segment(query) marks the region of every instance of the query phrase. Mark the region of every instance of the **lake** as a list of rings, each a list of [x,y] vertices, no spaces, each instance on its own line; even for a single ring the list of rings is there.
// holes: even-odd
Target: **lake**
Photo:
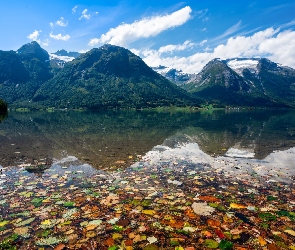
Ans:
[[[227,110],[184,112],[123,111],[103,112],[56,111],[52,112],[10,112],[7,117],[0,117],[0,170],[0,244],[11,244],[19,249],[55,248],[86,249],[138,249],[205,249],[209,248],[232,249],[243,249],[266,246],[270,249],[276,249],[280,246],[294,247],[295,195],[294,191],[295,163],[295,110],[239,110]],[[37,171],[29,171],[27,167],[38,162],[48,162],[48,168]]]
[[[227,156],[233,158],[249,158],[262,160],[268,157],[275,151],[283,152],[295,146],[295,112],[283,110],[221,110],[219,111],[200,111],[192,113],[177,112],[173,113],[165,112],[160,113],[145,111],[99,112],[79,112],[71,111],[65,112],[61,111],[51,112],[30,112],[26,113],[12,112],[0,124],[0,165],[5,166],[16,165],[36,159],[48,158],[58,160],[68,156],[73,156],[83,162],[87,163],[96,168],[108,168],[122,166],[126,166],[140,155],[145,155],[154,148],[160,145],[172,148],[181,147],[188,143],[195,144],[205,155],[214,157],[221,156]]]

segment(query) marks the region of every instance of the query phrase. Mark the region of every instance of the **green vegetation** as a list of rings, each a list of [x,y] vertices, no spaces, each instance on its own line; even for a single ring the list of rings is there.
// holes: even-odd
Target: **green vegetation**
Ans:
[[[39,46],[38,42],[32,42],[21,47],[17,52],[11,51],[0,51],[0,98],[5,99],[8,104],[19,104],[16,106],[20,107],[22,102],[29,103],[36,91],[45,81],[49,80],[52,76],[49,60],[49,54]]]
[[[75,108],[106,109],[140,109],[150,107],[154,108],[173,105],[183,107],[200,103],[188,93],[155,72],[149,67],[137,56],[125,49],[117,46],[105,45],[98,49],[93,49],[65,65],[54,78],[48,81],[41,86],[33,97],[33,101],[46,107],[51,106],[58,108]]]

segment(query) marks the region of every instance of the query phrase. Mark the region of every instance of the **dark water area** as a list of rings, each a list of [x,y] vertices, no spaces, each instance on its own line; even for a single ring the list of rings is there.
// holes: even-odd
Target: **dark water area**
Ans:
[[[193,113],[184,113],[180,112],[172,113],[162,113],[143,111],[106,112],[78,112],[72,111],[64,112],[60,111],[54,112],[30,112],[26,113],[10,112],[7,117],[2,119],[0,126],[0,163],[3,167],[12,166],[38,159],[48,158],[58,160],[68,156],[74,156],[79,160],[96,168],[106,168],[128,164],[139,155],[144,155],[155,147],[164,143],[171,147],[188,142],[196,143],[205,154],[216,157],[226,155],[234,157],[248,157],[256,159],[264,159],[275,151],[282,151],[295,147],[295,111],[279,110],[231,111],[223,110],[219,111],[201,111]]]

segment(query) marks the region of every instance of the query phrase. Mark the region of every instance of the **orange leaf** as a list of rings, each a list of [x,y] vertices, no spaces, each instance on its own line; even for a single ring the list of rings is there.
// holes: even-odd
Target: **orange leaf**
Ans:
[[[201,200],[209,202],[216,202],[220,201],[220,199],[213,196],[199,196],[198,198]]]
[[[258,236],[258,240],[261,246],[263,246],[267,245],[267,242],[260,236]]]
[[[239,209],[248,208],[246,206],[239,204],[235,203],[231,203],[230,206],[230,207],[235,209]]]
[[[220,227],[220,223],[221,224],[219,221],[211,219],[208,219],[207,222],[208,225],[212,227]]]
[[[114,244],[114,239],[112,238],[107,239],[104,243],[104,245],[109,246],[115,245]]]
[[[196,214],[192,211],[194,210],[188,209],[185,210],[185,215],[192,219],[193,219],[197,218]]]

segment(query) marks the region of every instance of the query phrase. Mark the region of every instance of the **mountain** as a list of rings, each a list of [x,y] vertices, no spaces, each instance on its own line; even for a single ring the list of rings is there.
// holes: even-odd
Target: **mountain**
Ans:
[[[90,51],[67,63],[53,78],[46,82],[41,86],[33,97],[33,101],[41,105],[60,107],[85,107],[99,109],[108,108],[151,107],[175,105],[182,106],[196,104],[196,99],[193,99],[191,95],[154,71],[144,63],[142,59],[137,56],[130,51],[121,47],[110,45],[104,45],[98,49],[95,48]]]
[[[265,58],[261,59],[246,59],[242,60],[236,59],[228,61],[227,60],[227,64],[231,66],[236,72],[238,72],[258,90],[259,90],[261,94],[267,97],[274,102],[279,103],[284,103],[289,106],[295,106],[295,70],[289,67],[282,66],[269,60]],[[247,62],[248,66],[243,67],[243,63]]]
[[[63,50],[59,50],[56,52],[51,54],[53,54],[59,56],[64,56],[76,58],[82,54],[78,52],[72,52],[74,51],[67,52],[66,50],[62,49]]]
[[[171,68],[160,65],[161,66],[156,67],[152,67],[152,69],[166,78],[172,82],[179,86],[181,86],[185,84],[193,78],[194,78],[196,74],[192,74],[186,73],[181,70],[178,70],[174,68]]]
[[[224,60],[216,59],[211,61],[197,74],[188,74],[179,70],[160,66],[152,69],[145,64],[143,60],[128,50],[118,46],[106,45],[83,54],[61,50],[51,54],[41,48],[37,42],[32,42],[24,45],[16,51],[0,51],[0,98],[7,102],[10,107],[29,107],[34,108],[55,107],[72,108],[79,107],[97,109],[120,108],[133,108],[167,106],[173,105],[180,106],[207,104],[211,104],[222,107],[227,106],[295,107],[295,70],[291,68],[282,66],[264,58],[237,58]]]
[[[203,100],[216,105],[260,106],[277,107],[295,107],[295,70],[287,67],[283,67],[267,59],[231,59],[225,60],[215,59],[211,61],[193,78],[186,82],[183,88],[197,97],[202,98]]]
[[[4,99],[8,103],[20,103],[24,101],[29,102],[37,90],[44,82],[52,78],[51,68],[49,62],[49,54],[43,49],[40,46],[37,42],[32,42],[25,45],[15,52],[16,51],[0,51],[0,98]]]
[[[49,54],[50,58],[50,64],[52,68],[52,72],[55,74],[57,74],[58,73],[60,69],[64,67],[65,63],[69,62],[73,60],[81,55],[81,53],[77,52],[67,52],[66,50],[62,49],[63,50],[58,50],[57,52]]]

